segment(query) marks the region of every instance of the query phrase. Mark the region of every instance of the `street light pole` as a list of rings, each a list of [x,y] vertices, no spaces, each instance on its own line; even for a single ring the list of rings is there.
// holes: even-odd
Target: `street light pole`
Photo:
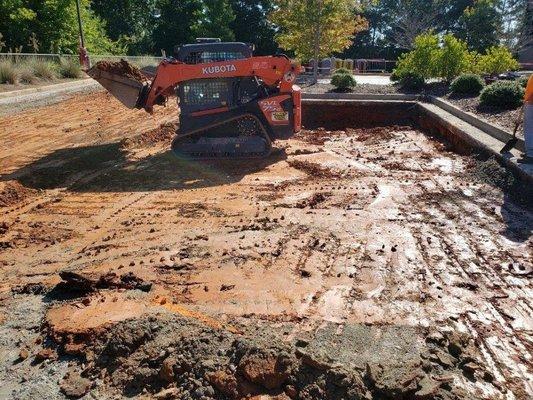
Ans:
[[[79,31],[80,42],[79,51],[79,55],[80,65],[86,69],[90,68],[90,60],[87,51],[85,47],[85,41],[82,22],[81,13],[80,0],[76,0],[77,15],[78,19]]]

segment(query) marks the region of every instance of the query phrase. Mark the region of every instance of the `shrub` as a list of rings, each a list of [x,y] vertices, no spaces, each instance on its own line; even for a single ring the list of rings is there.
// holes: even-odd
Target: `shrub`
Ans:
[[[484,87],[485,83],[483,79],[478,75],[474,74],[463,74],[455,79],[452,83],[450,87],[452,92],[456,94],[461,94],[478,95]]]
[[[331,81],[332,85],[336,87],[337,90],[345,91],[350,90],[354,87],[356,86],[356,81],[352,74],[343,74],[335,73],[332,77]]]
[[[31,67],[31,66],[26,63],[23,63],[16,66],[19,72],[19,79],[21,83],[29,84],[34,83],[38,80],[37,79]]]
[[[396,69],[395,68],[390,76],[390,80],[395,83],[400,81],[402,76],[399,70]]]
[[[401,55],[399,59],[395,70],[400,77],[408,73],[413,73],[418,75],[425,79],[437,76],[437,67],[440,49],[438,36],[430,33],[426,33],[418,36],[415,40],[414,49],[410,52]]]
[[[443,46],[437,53],[436,68],[438,77],[442,78],[446,81],[449,82],[464,72],[468,71],[469,54],[466,43],[456,38],[452,34],[448,34],[443,37]]]
[[[17,69],[13,63],[8,60],[2,60],[0,63],[0,83],[5,83],[14,84],[18,83],[19,77],[19,73]]]
[[[349,74],[351,75],[352,73],[353,72],[346,68],[339,68],[334,71],[334,74]]]
[[[54,80],[57,76],[57,69],[56,65],[52,62],[39,59],[35,59],[29,62],[34,74],[38,77],[47,80]]]
[[[497,75],[510,70],[517,70],[520,66],[519,64],[508,49],[502,46],[492,47],[483,55],[479,59],[479,68],[481,72],[493,75]]]
[[[529,77],[527,76],[521,76],[517,81],[517,83],[525,89],[527,86],[529,79]]]
[[[82,74],[81,67],[77,58],[61,58],[59,65],[59,74],[64,78],[81,78]]]
[[[423,88],[425,84],[425,81],[423,77],[419,74],[411,72],[410,72],[403,74],[400,80],[400,84],[403,88],[408,89],[419,90]]]
[[[525,91],[517,82],[509,81],[498,81],[488,86],[481,92],[480,98],[480,102],[482,105],[493,106],[509,109],[514,109],[522,105]]]

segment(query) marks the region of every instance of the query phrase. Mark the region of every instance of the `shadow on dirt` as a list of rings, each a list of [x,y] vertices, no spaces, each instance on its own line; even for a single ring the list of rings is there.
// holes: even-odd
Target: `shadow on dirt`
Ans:
[[[92,146],[60,149],[12,173],[0,175],[0,181],[16,180],[26,187],[36,189],[49,189],[66,188],[72,191],[83,192],[124,192],[190,189],[216,186],[240,181],[246,175],[257,172],[287,157],[284,150],[275,149],[269,157],[262,159],[220,160],[192,160],[180,159],[169,150],[138,160],[130,160],[119,142]]]
[[[501,203],[501,217],[505,227],[500,233],[512,242],[522,243],[528,241],[533,231],[533,215],[530,210],[533,210],[533,187],[522,181],[515,176],[507,169],[499,164],[497,160],[492,157],[488,158],[481,155],[473,159],[473,163],[469,175],[474,181],[481,181],[499,190],[503,193],[503,203]]]

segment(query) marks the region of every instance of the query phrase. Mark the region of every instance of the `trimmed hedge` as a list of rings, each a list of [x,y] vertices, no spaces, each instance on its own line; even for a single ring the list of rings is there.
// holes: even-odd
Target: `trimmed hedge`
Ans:
[[[492,106],[509,109],[514,109],[522,105],[525,92],[525,90],[519,83],[512,81],[498,81],[484,88],[480,96],[480,104],[488,106]]]
[[[526,88],[529,80],[529,76],[522,76],[516,81],[524,88]]]
[[[419,74],[411,72],[406,72],[408,73],[402,74],[402,75],[399,82],[402,87],[406,89],[418,90],[423,88],[425,84],[425,81],[423,77]]]
[[[450,86],[452,93],[459,94],[478,95],[485,86],[485,82],[479,75],[473,74],[463,74],[455,79]]]
[[[353,72],[346,68],[339,68],[334,70],[334,74],[349,74],[351,75],[352,73]]]
[[[356,86],[356,81],[352,74],[340,74],[336,73],[332,76],[331,83],[332,85],[336,87],[337,90],[345,91],[350,90],[354,87]]]

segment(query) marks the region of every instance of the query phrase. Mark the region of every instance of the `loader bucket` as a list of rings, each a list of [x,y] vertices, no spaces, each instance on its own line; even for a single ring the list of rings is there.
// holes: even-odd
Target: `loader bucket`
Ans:
[[[98,82],[112,95],[128,108],[143,108],[140,99],[145,87],[149,86],[149,82],[141,82],[132,78],[93,67],[86,72],[89,76]]]

